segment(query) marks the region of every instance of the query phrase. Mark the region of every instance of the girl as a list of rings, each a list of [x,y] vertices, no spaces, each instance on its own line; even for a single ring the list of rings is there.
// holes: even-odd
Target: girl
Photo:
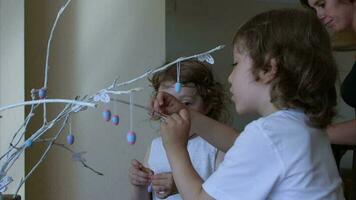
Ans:
[[[177,71],[176,67],[171,67],[164,71],[154,75],[150,81],[156,93],[159,92],[165,92],[171,94],[187,107],[197,112],[217,120],[221,118],[224,113],[224,93],[221,84],[215,81],[211,71],[206,65],[198,61],[191,60],[180,63],[180,80],[183,85],[181,92],[175,92],[175,84],[177,76]],[[145,166],[136,160],[133,160],[129,175],[134,188],[132,198],[135,199],[151,199],[151,195],[147,188],[151,182],[153,187],[152,199],[165,198],[172,200],[181,199],[175,186],[166,153],[163,147],[161,138],[157,138],[152,141],[151,147],[146,155]],[[193,132],[189,133],[188,151],[194,167],[197,171],[198,175],[204,180],[208,178],[216,168],[217,164],[220,163],[223,154],[218,152],[217,149],[198,136]]]
[[[231,84],[231,91],[236,111],[241,114],[250,113],[257,113],[262,117],[248,124],[238,138],[234,130],[186,107],[169,94],[163,92],[158,94],[153,106],[155,111],[171,114],[161,125],[161,135],[173,173],[178,190],[184,199],[221,199],[225,200],[240,199],[246,200],[275,199],[313,199],[334,200],[343,199],[340,179],[325,130],[335,114],[336,96],[335,85],[337,70],[331,52],[330,42],[327,32],[313,12],[292,9],[274,10],[257,15],[240,27],[233,41],[234,47],[233,55],[234,61],[234,68],[228,79]],[[186,147],[189,130],[193,130],[219,149],[227,152],[221,165],[205,182],[197,174],[192,165],[187,153]]]

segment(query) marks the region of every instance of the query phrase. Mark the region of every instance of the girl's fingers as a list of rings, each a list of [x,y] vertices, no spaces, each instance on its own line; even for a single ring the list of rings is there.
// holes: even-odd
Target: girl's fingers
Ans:
[[[149,179],[151,175],[150,174],[143,171],[139,169],[133,168],[134,167],[130,168],[130,174],[142,177],[143,178]]]
[[[138,161],[136,159],[132,159],[131,161],[131,165],[136,168],[139,169],[142,167],[142,164]]]
[[[167,187],[168,183],[167,184],[167,179],[152,179],[151,181],[153,186],[158,186],[156,187],[162,186]]]
[[[150,181],[149,179],[139,176],[136,174],[130,174],[130,179],[132,184],[139,185],[148,185]]]
[[[170,172],[163,172],[165,173],[154,174],[156,175],[152,176],[152,180],[167,179],[172,177],[172,173]]]
[[[133,177],[138,177],[142,180],[148,180],[146,181],[150,180],[150,178],[149,174],[146,173],[141,171],[133,170],[131,171],[130,172],[130,176]]]

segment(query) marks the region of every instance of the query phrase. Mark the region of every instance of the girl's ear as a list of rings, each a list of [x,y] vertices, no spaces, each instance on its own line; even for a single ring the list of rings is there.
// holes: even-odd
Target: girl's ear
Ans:
[[[271,82],[275,79],[277,72],[278,68],[277,67],[277,62],[275,58],[271,58],[269,63],[270,67],[268,70],[261,70],[259,74],[260,79],[262,83],[267,84]]]

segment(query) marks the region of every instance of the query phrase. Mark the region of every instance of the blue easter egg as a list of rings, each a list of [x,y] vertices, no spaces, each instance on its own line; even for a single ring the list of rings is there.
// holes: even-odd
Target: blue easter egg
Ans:
[[[67,144],[72,145],[73,144],[75,139],[74,140],[74,135],[72,134],[68,134],[66,138]]]
[[[106,110],[102,112],[102,116],[105,122],[106,120],[107,122],[110,121],[111,117],[111,111],[110,110]]]
[[[126,134],[128,135],[126,136],[128,144],[133,145],[135,144],[136,140],[136,133],[132,131],[130,131]]]
[[[150,184],[147,189],[147,192],[151,193],[153,191],[152,184]]]
[[[119,123],[120,119],[118,115],[113,115],[111,120],[113,125],[117,126]]]
[[[27,140],[25,143],[25,147],[28,148],[32,146],[33,142],[32,140]]]
[[[182,84],[178,82],[176,83],[175,84],[175,91],[178,93],[182,92],[181,91]]]
[[[40,90],[39,88],[38,94],[40,99],[42,99],[46,98],[46,94],[47,92],[46,88],[41,88]]]

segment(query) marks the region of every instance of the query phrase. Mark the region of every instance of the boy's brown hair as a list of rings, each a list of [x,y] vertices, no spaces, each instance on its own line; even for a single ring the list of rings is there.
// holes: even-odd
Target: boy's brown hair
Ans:
[[[209,111],[206,115],[216,120],[225,121],[227,116],[226,110],[225,105],[226,107],[226,94],[222,85],[218,82],[214,80],[213,74],[210,68],[202,62],[194,60],[187,60],[180,63],[180,81],[183,85],[189,83],[193,83],[195,86],[199,95],[203,98],[204,106],[208,107]],[[153,75],[153,77],[149,79],[153,88],[156,94],[162,82],[169,81],[176,82],[177,74],[176,66],[172,66],[164,70]]]
[[[272,58],[276,60],[276,65],[277,69],[276,78],[272,81],[271,98],[271,102],[278,108],[301,108],[309,118],[311,125],[320,128],[324,128],[330,124],[335,114],[336,98],[335,84],[337,79],[337,67],[333,58],[329,36],[323,25],[313,11],[308,10],[288,9],[282,9],[265,12],[256,16],[241,26],[234,38],[233,42],[235,50],[248,54],[251,58],[253,62],[252,72],[258,81],[258,73],[261,71],[268,71],[271,67],[270,63]]]

